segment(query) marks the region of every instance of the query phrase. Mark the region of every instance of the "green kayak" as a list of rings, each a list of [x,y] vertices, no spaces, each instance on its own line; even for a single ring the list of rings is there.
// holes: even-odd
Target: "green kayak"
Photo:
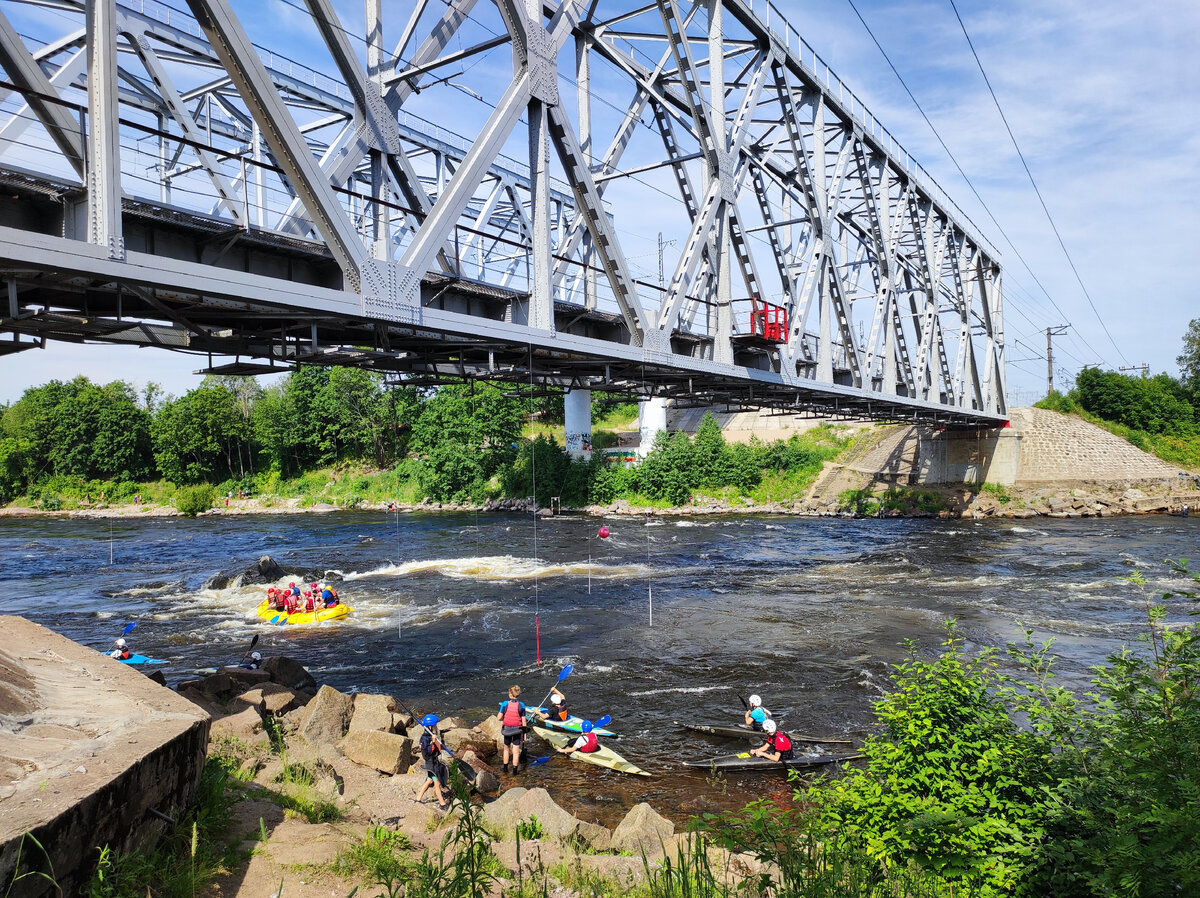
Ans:
[[[625,773],[649,777],[651,774],[630,763],[610,748],[602,745],[596,752],[586,753],[576,751],[569,756],[577,760]],[[564,748],[574,742],[577,737],[571,734],[553,731],[540,726],[535,726],[532,731],[555,748]]]

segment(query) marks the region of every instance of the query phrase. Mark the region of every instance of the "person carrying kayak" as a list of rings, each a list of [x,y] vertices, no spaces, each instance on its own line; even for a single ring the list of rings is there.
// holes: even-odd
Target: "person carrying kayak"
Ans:
[[[434,733],[439,720],[436,715],[428,714],[420,720],[424,731],[419,741],[419,748],[427,778],[415,799],[419,804],[432,785],[439,809],[446,810],[449,806],[443,794],[443,788],[448,786],[449,778],[449,770],[441,757],[443,746]]]
[[[593,730],[593,722],[584,720],[580,726],[581,734],[572,745],[555,749],[560,753],[570,755],[577,751],[584,753],[592,753],[598,751],[600,747],[598,740]]]
[[[540,720],[547,720],[566,721],[571,716],[569,711],[565,694],[563,693],[555,686],[552,690],[550,701],[551,701],[551,707],[548,713],[544,713],[539,709],[532,709],[532,711]]]
[[[774,720],[768,719],[763,722],[763,731],[767,737],[763,745],[749,751],[751,755],[768,759],[775,762],[788,761],[794,759],[794,752],[790,738],[784,731],[779,730]]]
[[[511,685],[508,691],[508,699],[500,703],[500,707],[497,717],[502,723],[503,746],[502,755],[504,772],[509,774],[509,757],[511,748],[512,764],[512,774],[518,774],[520,767],[520,758],[524,741],[527,712],[526,705],[518,700],[521,690],[520,685]]]
[[[756,731],[763,731],[765,721],[772,717],[771,712],[763,707],[761,697],[756,694],[752,694],[749,698],[748,703],[749,706],[745,714],[745,724]]]
[[[119,660],[127,660],[131,658],[132,654],[128,647],[126,640],[122,637],[118,637],[115,642],[115,646],[114,650],[108,653],[109,657]]]

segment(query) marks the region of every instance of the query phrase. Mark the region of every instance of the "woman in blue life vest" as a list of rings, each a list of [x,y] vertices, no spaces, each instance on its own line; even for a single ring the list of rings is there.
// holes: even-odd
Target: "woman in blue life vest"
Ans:
[[[442,790],[448,785],[449,771],[441,756],[443,748],[434,731],[439,721],[436,715],[428,714],[419,721],[424,730],[419,742],[419,749],[427,779],[415,799],[419,804],[428,790],[432,786],[440,809],[445,810],[449,807]]]
[[[764,721],[772,717],[771,712],[763,707],[761,697],[756,694],[749,696],[748,704],[749,706],[745,714],[745,725],[750,727],[756,731],[764,731]]]
[[[509,757],[511,748],[512,764],[512,774],[519,773],[520,758],[524,740],[527,710],[525,704],[517,699],[522,691],[519,685],[512,685],[508,691],[508,699],[500,703],[497,719],[501,720],[503,741],[502,759],[504,772],[509,774]]]
[[[569,755],[577,751],[584,753],[590,753],[598,751],[600,747],[598,740],[593,730],[593,722],[584,720],[580,725],[581,734],[571,746],[556,749],[560,753]]]
[[[784,731],[778,729],[776,722],[768,718],[763,725],[763,731],[766,736],[766,740],[763,745],[751,750],[749,754],[778,762],[787,761],[794,759],[794,752],[790,738]]]

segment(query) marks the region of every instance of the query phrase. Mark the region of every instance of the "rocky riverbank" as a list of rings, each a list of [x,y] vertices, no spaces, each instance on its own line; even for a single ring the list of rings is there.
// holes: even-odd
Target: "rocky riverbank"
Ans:
[[[286,657],[267,658],[260,670],[230,669],[179,684],[179,694],[207,711],[213,719],[209,755],[220,756],[244,786],[232,812],[236,834],[250,850],[247,862],[219,879],[214,896],[252,898],[276,893],[283,881],[288,896],[344,895],[364,881],[356,860],[363,844],[384,845],[405,863],[417,864],[425,853],[438,854],[464,812],[461,806],[443,812],[434,802],[432,789],[421,804],[415,799],[425,780],[416,746],[421,730],[407,705],[390,696],[362,693],[347,695],[317,683],[302,666]],[[645,803],[634,805],[614,829],[577,817],[559,805],[544,788],[529,788],[529,774],[500,778],[492,764],[501,736],[494,716],[476,723],[454,716],[438,722],[439,734],[475,786],[474,805],[487,832],[495,875],[507,880],[543,878],[549,894],[575,894],[562,890],[581,878],[621,891],[634,886],[688,841],[672,822]],[[710,861],[736,879],[760,870],[753,858],[711,851]]]

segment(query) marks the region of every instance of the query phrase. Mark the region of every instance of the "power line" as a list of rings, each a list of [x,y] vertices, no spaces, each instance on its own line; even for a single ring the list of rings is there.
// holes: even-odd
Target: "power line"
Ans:
[[[980,194],[972,181],[954,155],[904,79],[857,7],[853,0],[847,0],[853,11],[935,137],[983,209],[1027,272],[1062,318],[1070,318],[1058,305],[1045,286],[1039,279]],[[1081,338],[1091,352],[1103,360],[1103,356]]]
[[[979,57],[954,0],[949,0],[966,40],[1024,169],[1062,250],[1078,283],[1103,330],[1123,361],[1128,362],[1113,338],[1092,299],[1069,252],[1028,165]]]

